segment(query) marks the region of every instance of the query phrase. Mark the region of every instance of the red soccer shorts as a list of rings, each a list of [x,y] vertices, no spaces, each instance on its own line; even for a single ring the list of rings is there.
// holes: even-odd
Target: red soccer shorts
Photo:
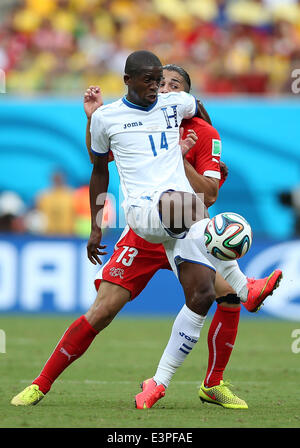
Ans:
[[[154,244],[146,241],[133,232],[130,228],[126,227],[115,247],[113,254],[99,272],[95,280],[95,286],[98,291],[102,279],[103,280],[119,285],[131,292],[131,301],[140,294],[157,271],[161,269],[165,269],[172,270],[162,244]]]

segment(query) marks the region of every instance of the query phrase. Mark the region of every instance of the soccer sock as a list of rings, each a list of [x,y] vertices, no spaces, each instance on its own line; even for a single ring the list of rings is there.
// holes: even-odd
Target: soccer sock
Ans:
[[[153,378],[157,384],[162,384],[167,388],[172,378],[178,367],[182,364],[186,357],[192,350],[199,338],[201,329],[203,326],[206,316],[201,316],[193,312],[185,304],[177,316],[174,322],[170,338],[160,361],[156,372]]]
[[[67,367],[84,353],[90,345],[98,333],[89,323],[85,317],[86,316],[82,316],[75,320],[66,331],[48,360],[45,365],[39,376],[34,380],[32,384],[37,384],[42,392],[45,394],[49,391],[53,383],[56,379]]]
[[[228,261],[219,260],[208,252],[205,245],[204,231],[209,219],[207,218],[196,223],[190,228],[189,232],[189,236],[198,240],[200,250],[202,253],[211,263],[221,275],[230,285],[236,292],[240,298],[244,303],[247,299],[248,292],[247,285],[247,277],[241,271],[236,260]]]
[[[219,383],[223,378],[223,372],[229,360],[235,341],[238,329],[240,313],[240,307],[227,307],[220,305],[218,305],[209,329],[207,340],[209,353],[208,366],[204,383],[205,387],[210,387],[221,384]]]

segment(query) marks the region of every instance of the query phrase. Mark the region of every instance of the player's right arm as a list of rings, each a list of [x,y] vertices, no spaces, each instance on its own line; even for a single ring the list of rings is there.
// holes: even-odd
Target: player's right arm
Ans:
[[[97,109],[103,105],[103,101],[101,92],[100,87],[96,86],[90,86],[86,91],[84,95],[84,109],[87,117],[86,134],[86,145],[89,155],[91,163],[95,162],[94,161],[94,156],[91,147],[91,131],[90,133],[91,119],[92,115]],[[113,161],[114,159],[112,152],[110,150],[109,155],[109,162]]]
[[[100,157],[95,154],[93,168],[90,180],[90,184],[89,188],[90,196],[91,222],[91,232],[87,247],[88,259],[94,264],[101,264],[100,255],[107,254],[102,250],[107,246],[101,245],[102,233],[101,227],[104,207],[109,180],[108,161],[108,153]]]
[[[109,153],[110,141],[101,111],[100,109],[92,114],[91,121],[91,151],[94,159],[93,168],[90,180],[90,198],[91,220],[91,232],[87,247],[88,257],[93,264],[102,263],[99,256],[104,254],[101,250],[106,247],[101,244],[102,233],[101,229],[103,212],[108,187],[109,179],[108,161]]]
[[[91,86],[85,91],[84,98],[84,110],[86,114],[87,118],[86,133],[86,144],[90,158],[91,164],[95,160],[93,154],[91,150],[91,136],[90,131],[91,119],[92,115],[97,109],[103,105],[103,101],[101,92],[99,86]]]

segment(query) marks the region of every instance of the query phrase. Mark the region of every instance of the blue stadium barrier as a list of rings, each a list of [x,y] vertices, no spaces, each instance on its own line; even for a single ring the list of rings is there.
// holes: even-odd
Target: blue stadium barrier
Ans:
[[[223,159],[229,167],[229,178],[222,188],[216,205],[212,208],[211,213],[215,214],[221,211],[234,211],[243,215],[249,220],[256,236],[280,239],[292,238],[293,234],[294,217],[292,210],[279,203],[278,196],[282,191],[290,190],[300,183],[300,157],[298,131],[300,111],[300,104],[297,97],[293,99],[263,99],[246,97],[239,99],[203,99],[223,142]],[[75,187],[88,183],[91,171],[91,166],[85,147],[85,129],[86,121],[81,100],[75,100],[42,98],[38,100],[14,99],[2,94],[0,106],[0,190],[16,190],[28,205],[32,205],[38,192],[49,187],[52,172],[59,169],[66,173],[69,184]],[[109,191],[119,200],[119,178],[114,164],[110,164],[110,182]]]
[[[94,279],[98,268],[89,262],[86,255],[86,241],[81,239],[22,236],[0,235],[0,313],[74,313],[81,314],[86,311],[95,298]],[[267,302],[259,313],[252,315],[255,319],[264,317],[300,321],[300,279],[299,275],[300,255],[300,240],[290,240],[286,241],[254,239],[251,251],[240,260],[241,269],[249,276],[263,277],[276,268],[281,268],[284,272],[284,278],[281,286]],[[163,270],[158,272],[145,289],[135,300],[127,304],[120,315],[175,316],[185,301],[180,284],[171,271]],[[112,252],[118,235],[107,234],[103,239],[108,246],[108,255],[103,259],[103,263]],[[251,316],[243,307],[242,314],[245,318]]]

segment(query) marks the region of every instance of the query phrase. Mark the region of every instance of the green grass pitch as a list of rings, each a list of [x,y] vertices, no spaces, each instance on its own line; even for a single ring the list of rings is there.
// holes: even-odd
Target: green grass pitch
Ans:
[[[300,354],[292,352],[292,331],[300,326],[295,322],[285,322],[273,320],[264,320],[255,315],[240,321],[239,331],[235,347],[224,377],[233,383],[235,393],[248,402],[249,410],[226,410],[218,406],[201,403],[196,392],[205,374],[207,363],[207,350],[206,339],[209,321],[205,324],[198,344],[175,375],[166,395],[152,409],[144,411],[136,410],[134,404],[134,395],[140,391],[139,385],[142,380],[152,376],[169,336],[172,323],[172,319],[118,318],[101,334],[96,339],[84,356],[69,367],[55,383],[50,392],[37,406],[26,408],[10,406],[10,399],[28,385],[38,374],[64,331],[75,318],[74,316],[55,317],[31,316],[9,316],[1,315],[0,328],[6,332],[6,353],[0,353],[0,404],[0,428],[239,428],[300,428],[299,388]]]

